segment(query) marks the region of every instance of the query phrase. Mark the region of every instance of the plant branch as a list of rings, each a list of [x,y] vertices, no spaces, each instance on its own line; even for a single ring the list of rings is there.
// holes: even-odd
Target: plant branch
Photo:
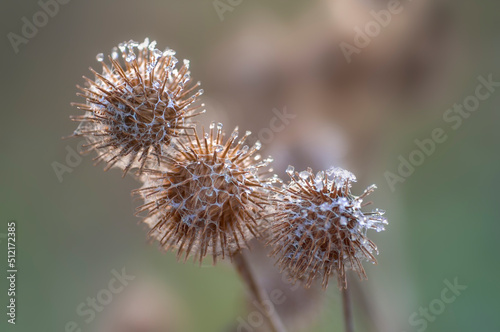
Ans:
[[[249,290],[252,294],[256,301],[260,304],[261,308],[264,313],[273,332],[286,332],[285,327],[265,290],[259,285],[253,273],[252,272],[247,259],[243,253],[239,252],[232,256],[233,262],[241,277],[247,285]]]
[[[346,287],[341,289],[342,296],[342,300],[343,312],[344,320],[345,332],[354,332],[351,304],[350,294],[350,290],[348,289],[346,284]]]

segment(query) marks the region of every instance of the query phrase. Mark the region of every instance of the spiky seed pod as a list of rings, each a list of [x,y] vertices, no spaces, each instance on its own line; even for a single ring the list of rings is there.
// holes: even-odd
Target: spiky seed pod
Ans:
[[[309,288],[314,279],[321,277],[323,288],[327,287],[330,276],[337,274],[339,288],[346,287],[346,270],[351,269],[357,272],[360,278],[367,278],[361,261],[365,260],[376,263],[373,253],[378,251],[376,245],[365,236],[368,229],[382,230],[387,222],[381,210],[365,213],[361,211],[363,198],[375,189],[374,185],[370,186],[360,197],[351,195],[351,183],[356,181],[354,174],[339,168],[331,168],[325,172],[321,171],[314,176],[311,169],[298,173],[290,165],[287,172],[291,178],[290,183],[276,190],[274,212],[269,215],[271,221],[269,245],[275,247],[270,254],[277,258],[277,265],[288,274],[293,281],[301,280]]]
[[[206,255],[212,255],[215,265],[217,257],[230,257],[239,250],[246,247],[249,240],[259,235],[260,212],[267,203],[268,194],[264,187],[274,179],[266,177],[270,170],[264,169],[272,161],[271,157],[260,161],[260,155],[255,155],[262,145],[258,142],[251,148],[243,144],[251,132],[248,132],[237,142],[238,131],[237,127],[225,142],[221,124],[212,124],[209,131],[200,138],[196,132],[188,137],[189,141],[179,140],[178,155],[173,158],[164,158],[166,168],[158,170],[145,170],[146,178],[144,187],[135,191],[145,200],[145,204],[138,208],[138,212],[149,211],[144,221],[150,228],[150,236],[159,241],[162,248],[177,250],[178,258],[185,254],[185,261],[192,253],[200,263]]]
[[[105,171],[115,165],[123,169],[124,175],[133,167],[138,167],[140,174],[145,165],[146,160],[150,159],[159,164],[160,156],[167,153],[173,139],[184,133],[190,127],[190,118],[200,113],[199,106],[194,106],[198,96],[202,94],[203,90],[194,91],[201,83],[191,84],[189,63],[186,59],[180,69],[176,68],[177,61],[174,51],[168,49],[163,52],[156,48],[156,42],[146,39],[142,44],[132,41],[119,44],[108,57],[110,65],[106,65],[103,54],[97,54],[97,60],[102,63],[103,70],[101,74],[90,68],[95,77],[94,81],[85,77],[86,87],[76,86],[84,93],[76,93],[86,99],[86,104],[76,103],[71,104],[85,111],[85,115],[72,117],[73,121],[81,121],[73,136],[84,136],[88,141],[86,152],[97,151],[97,163],[104,160],[107,164]]]

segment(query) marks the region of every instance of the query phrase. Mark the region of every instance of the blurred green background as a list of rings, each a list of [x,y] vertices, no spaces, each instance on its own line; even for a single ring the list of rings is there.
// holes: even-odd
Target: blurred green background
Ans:
[[[410,332],[423,330],[409,322],[411,315],[441,296],[445,279],[467,285],[467,289],[430,322],[424,331],[499,331],[498,305],[500,265],[497,244],[500,228],[497,203],[500,183],[499,120],[500,92],[494,93],[454,131],[442,118],[446,110],[475,92],[479,75],[500,81],[498,3],[489,1],[471,3],[463,1],[416,1],[404,3],[404,10],[348,64],[339,51],[341,41],[352,43],[354,26],[370,20],[369,12],[386,7],[385,1],[242,1],[220,15],[212,1],[72,1],[59,5],[57,13],[15,52],[7,34],[22,34],[23,16],[30,20],[42,7],[35,1],[4,0],[0,5],[2,36],[1,52],[2,94],[0,185],[0,233],[6,233],[9,220],[17,220],[18,300],[16,326],[7,325],[6,239],[1,238],[0,331],[65,331],[66,324],[74,320],[83,331],[237,331],[238,318],[248,316],[245,287],[229,264],[199,266],[177,263],[173,253],[163,253],[146,241],[146,230],[133,212],[140,203],[129,192],[141,185],[131,177],[122,178],[118,169],[103,173],[102,166],[92,167],[92,156],[84,156],[59,181],[53,166],[55,162],[67,165],[67,154],[77,149],[78,140],[61,140],[77,127],[68,117],[79,112],[69,104],[77,100],[75,84],[83,84],[82,75],[91,77],[87,67],[97,68],[96,53],[108,53],[120,42],[132,39],[140,41],[147,37],[158,41],[159,48],[172,47],[180,58],[190,58],[193,78],[202,81],[208,111],[200,122],[219,121],[256,132],[268,126],[274,110],[286,108],[298,117],[265,144],[276,160],[276,170],[281,176],[286,166],[325,168],[336,163],[353,170],[358,176],[355,194],[374,182],[380,188],[371,196],[375,206],[386,210],[389,223],[386,232],[370,234],[380,251],[378,266],[367,266],[368,281],[356,284],[354,300],[356,331]],[[333,281],[325,294],[313,290],[313,301],[303,292],[304,307],[285,309],[303,324],[288,323],[302,331],[342,331],[340,297]],[[429,138],[434,128],[444,128],[448,138],[407,179],[392,191],[384,175],[386,171],[397,173],[399,154],[406,158],[417,148],[413,140]],[[108,286],[113,271],[124,269],[136,278],[87,324],[75,307]]]

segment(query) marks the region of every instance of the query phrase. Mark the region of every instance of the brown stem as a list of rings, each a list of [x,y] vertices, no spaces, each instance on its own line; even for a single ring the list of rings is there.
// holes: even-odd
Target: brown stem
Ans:
[[[262,310],[266,316],[270,327],[273,332],[287,332],[284,325],[276,311],[266,292],[258,283],[250,268],[247,259],[243,253],[240,252],[233,255],[233,262],[237,270],[244,281],[247,285],[249,290],[260,305]]]
[[[363,311],[365,316],[366,316],[370,326],[369,331],[376,332],[380,331],[380,325],[379,318],[367,293],[361,286],[359,280],[354,278],[350,281],[351,293],[353,301],[356,303],[358,308]]]
[[[353,320],[352,315],[351,305],[350,292],[346,285],[341,291],[342,295],[342,299],[343,311],[344,318],[345,332],[354,332]]]

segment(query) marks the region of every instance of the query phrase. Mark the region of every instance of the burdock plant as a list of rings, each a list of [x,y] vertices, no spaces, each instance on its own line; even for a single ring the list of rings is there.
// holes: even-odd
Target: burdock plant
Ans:
[[[71,117],[80,124],[72,136],[83,136],[87,139],[86,152],[97,151],[97,162],[103,161],[107,163],[106,170],[115,165],[123,169],[124,175],[133,167],[138,167],[140,174],[150,156],[154,156],[158,166],[160,157],[167,154],[172,141],[192,126],[189,120],[201,112],[195,102],[204,90],[194,91],[201,83],[191,84],[189,61],[185,60],[180,68],[176,68],[178,61],[175,57],[175,52],[169,49],[162,51],[156,48],[156,42],[147,39],[142,43],[131,41],[119,44],[108,57],[108,64],[102,53],[97,55],[97,59],[102,65],[102,73],[89,68],[96,78],[90,79],[85,77],[86,87],[77,86],[81,91],[78,95],[85,98],[86,103],[73,103],[73,105],[85,111],[84,115]]]
[[[201,263],[206,255],[211,255],[214,266],[218,258],[229,258],[233,263],[255,297],[261,303],[270,303],[267,295],[257,283],[241,249],[248,248],[248,241],[260,235],[263,227],[262,212],[269,203],[267,187],[274,181],[266,168],[272,161],[271,157],[261,160],[261,156],[255,153],[262,147],[258,141],[251,147],[244,144],[250,134],[248,130],[242,138],[238,139],[238,128],[234,129],[229,137],[225,138],[221,123],[211,123],[209,131],[200,137],[195,129],[193,135],[188,134],[179,141],[174,154],[163,158],[160,167],[153,169],[147,169],[143,187],[133,192],[143,197],[145,203],[138,208],[138,212],[148,211],[144,223],[150,227],[150,236],[159,241],[161,248],[177,251],[178,258],[184,257],[185,262],[191,254]],[[273,331],[284,331],[283,324],[274,312],[267,310],[270,325]]]
[[[347,288],[346,271],[350,269],[356,272],[361,279],[366,278],[366,274],[361,262],[365,260],[376,264],[374,254],[377,250],[376,245],[367,238],[367,229],[382,231],[387,222],[381,210],[362,212],[363,199],[377,187],[373,185],[369,187],[359,196],[351,195],[351,185],[356,179],[354,175],[348,171],[340,168],[333,168],[313,174],[312,169],[296,173],[291,165],[287,171],[291,179],[287,185],[275,190],[275,211],[272,215],[274,221],[269,229],[271,235],[268,244],[274,248],[270,255],[278,257],[277,264],[286,271],[293,281],[302,280],[308,288],[316,278],[322,279],[323,288],[327,287],[330,277],[336,274],[339,288]]]
[[[206,133],[202,128],[201,135],[191,119],[202,112],[197,101],[203,90],[197,90],[199,83],[191,83],[188,60],[178,69],[175,52],[169,49],[162,51],[156,48],[156,42],[147,39],[142,43],[131,41],[118,45],[106,61],[101,53],[96,59],[103,64],[102,74],[92,70],[94,80],[86,78],[87,87],[79,87],[86,102],[73,104],[86,112],[71,119],[81,122],[72,136],[83,136],[88,142],[86,152],[96,151],[96,160],[107,162],[105,170],[114,166],[120,168],[124,175],[132,169],[137,169],[137,178],[144,184],[133,192],[145,201],[137,210],[148,227],[150,238],[157,240],[163,249],[176,251],[179,259],[192,257],[201,264],[205,256],[211,256],[213,263],[226,258],[232,261],[253,295],[265,310],[270,328],[277,332],[285,331],[283,324],[270,304],[269,298],[254,276],[243,251],[251,239],[266,237],[279,266],[293,281],[302,281],[307,288],[317,279],[321,279],[323,287],[327,287],[330,277],[336,274],[339,287],[347,289],[346,270],[354,270],[362,278],[366,277],[361,261],[375,262],[376,245],[367,238],[367,229],[380,231],[387,222],[382,211],[362,212],[363,199],[376,187],[372,186],[359,196],[352,195],[350,190],[355,178],[350,172],[337,168],[313,175],[311,169],[297,174],[291,166],[287,171],[291,179],[286,185],[268,167],[272,161],[271,157],[262,159],[258,152],[262,144],[246,145],[250,132],[246,132],[240,139],[237,127],[226,137],[221,124],[212,123]],[[343,291],[346,317],[346,330],[351,330],[347,292]]]
[[[377,251],[376,245],[367,238],[367,230],[372,229],[382,231],[387,221],[383,216],[384,212],[378,209],[368,212],[362,212],[363,199],[375,189],[375,185],[370,186],[359,196],[351,195],[351,187],[356,178],[352,173],[344,169],[332,167],[325,172],[321,171],[314,174],[311,168],[299,173],[290,165],[287,170],[291,182],[275,190],[274,211],[267,217],[272,217],[273,222],[269,228],[270,238],[268,243],[273,249],[270,256],[276,256],[278,265],[294,283],[300,279],[308,289],[315,279],[321,279],[323,288],[327,288],[330,277],[336,276],[338,285],[342,292],[346,325],[346,331],[352,331],[350,306],[347,289],[346,270],[354,270],[361,279],[366,279],[366,274],[361,261],[376,263],[374,255]]]
[[[251,148],[244,144],[250,132],[238,140],[238,128],[234,130],[229,138],[225,139],[221,124],[211,124],[209,132],[199,137],[196,131],[191,135],[187,135],[185,142],[179,141],[176,155],[164,158],[160,168],[147,170],[144,186],[135,192],[144,198],[145,203],[137,211],[149,211],[144,221],[151,229],[150,233],[166,249],[174,248],[180,256],[185,253],[185,260],[193,253],[200,263],[206,255],[211,255],[214,265],[218,257],[231,257],[242,249],[247,247],[248,241],[260,234],[261,212],[269,203],[265,187],[269,183],[267,167],[272,160],[268,159],[260,160],[260,156],[255,154],[260,148],[259,141]]]

